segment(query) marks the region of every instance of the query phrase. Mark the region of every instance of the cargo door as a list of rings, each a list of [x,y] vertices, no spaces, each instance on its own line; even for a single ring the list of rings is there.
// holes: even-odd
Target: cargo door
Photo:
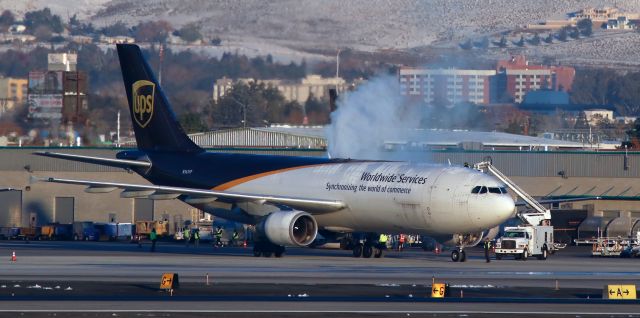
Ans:
[[[54,221],[63,224],[70,224],[74,222],[74,197],[56,197],[55,200],[54,217]]]
[[[153,220],[154,214],[154,201],[150,199],[141,198],[134,199],[133,222],[147,220]]]

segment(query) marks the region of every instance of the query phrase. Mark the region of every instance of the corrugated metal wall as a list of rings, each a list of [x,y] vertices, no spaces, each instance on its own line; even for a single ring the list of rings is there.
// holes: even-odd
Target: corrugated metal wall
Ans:
[[[640,177],[640,153],[628,153],[626,156],[624,152],[543,152],[499,151],[435,151],[430,154],[435,163],[445,163],[449,161],[454,164],[475,163],[490,157],[494,165],[506,175],[511,176],[547,177],[559,176],[562,171],[566,177],[628,177],[635,178]],[[625,171],[625,155],[627,159],[627,168]]]

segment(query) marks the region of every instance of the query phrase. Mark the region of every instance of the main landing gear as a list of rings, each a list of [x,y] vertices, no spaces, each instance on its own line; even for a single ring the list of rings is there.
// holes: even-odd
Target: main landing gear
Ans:
[[[285,251],[285,247],[268,242],[260,241],[254,243],[253,251],[253,255],[256,257],[264,256],[265,257],[270,257],[273,255],[278,258],[282,257]]]
[[[374,234],[369,234],[364,240],[364,242],[356,241],[352,239],[348,243],[344,244],[347,248],[351,246],[353,257],[360,258],[358,257],[369,258],[373,257],[376,258],[380,258],[383,256],[383,252],[384,248],[381,243],[378,243],[377,239],[378,235]]]
[[[466,254],[462,246],[452,251],[451,256],[451,258],[453,262],[465,262],[466,260]]]
[[[381,258],[383,255],[383,249],[377,246],[375,246],[369,243],[365,242],[366,243],[359,243],[355,244],[352,250],[353,256],[357,258],[361,257],[366,258],[371,258],[372,256],[375,258]]]

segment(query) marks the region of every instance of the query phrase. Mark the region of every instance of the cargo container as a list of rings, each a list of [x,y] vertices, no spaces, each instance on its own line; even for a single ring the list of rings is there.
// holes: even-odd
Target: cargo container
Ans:
[[[132,240],[135,229],[134,224],[130,223],[117,223],[117,229],[116,238],[119,240]]]
[[[53,223],[44,226],[41,228],[40,239],[53,240],[69,240],[73,238],[73,224],[65,224]]]
[[[112,241],[119,240],[131,240],[134,232],[134,225],[131,223],[94,223],[94,229],[98,232],[99,240],[104,241],[108,240]]]
[[[156,229],[156,233],[158,237],[169,236],[169,223],[165,221],[135,221],[135,233],[139,240],[140,239],[148,238],[151,231],[154,227]]]
[[[76,240],[93,241],[98,240],[100,235],[99,231],[95,227],[94,222],[86,221],[80,222],[73,222],[73,239]]]
[[[39,238],[40,237],[41,229],[40,227],[23,227],[19,229],[19,232],[18,239],[25,240],[35,240]]]

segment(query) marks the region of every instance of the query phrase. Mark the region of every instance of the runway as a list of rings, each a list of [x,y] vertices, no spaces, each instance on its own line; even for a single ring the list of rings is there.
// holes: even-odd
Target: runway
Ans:
[[[198,249],[175,243],[160,242],[156,253],[149,252],[149,246],[117,242],[39,242],[0,241],[0,258],[0,315],[23,313],[35,316],[56,312],[72,315],[91,312],[97,317],[116,313],[120,316],[138,316],[142,313],[161,313],[165,315],[203,317],[213,312],[218,316],[238,317],[248,314],[262,316],[335,316],[372,315],[376,316],[421,315],[447,317],[462,314],[475,317],[492,316],[538,316],[615,314],[640,317],[640,301],[613,301],[600,299],[605,284],[639,284],[638,259],[589,258],[589,248],[570,247],[544,261],[533,259],[522,261],[507,259],[485,263],[481,249],[468,248],[469,260],[464,263],[451,263],[448,253],[437,255],[417,249],[389,253],[382,259],[354,259],[348,251],[299,248],[288,249],[285,258],[254,258],[249,248],[229,247],[215,249],[203,242]],[[158,289],[161,275],[166,272],[178,273],[181,287],[171,295]],[[442,301],[429,298],[432,281],[449,283],[451,296]],[[10,262],[11,251],[16,251],[17,262]]]

